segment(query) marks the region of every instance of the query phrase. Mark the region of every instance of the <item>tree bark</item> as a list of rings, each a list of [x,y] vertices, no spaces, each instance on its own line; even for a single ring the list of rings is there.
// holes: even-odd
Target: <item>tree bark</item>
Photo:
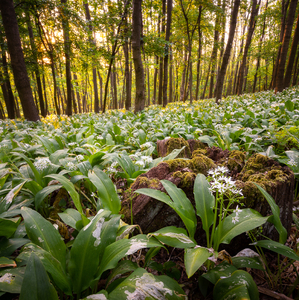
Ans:
[[[71,76],[71,64],[70,57],[71,51],[69,33],[69,25],[67,13],[67,0],[61,0],[62,8],[61,15],[62,21],[63,35],[64,39],[65,63],[66,71],[65,69],[66,75],[67,97],[66,114],[69,116],[73,115],[72,114],[72,97]]]
[[[167,92],[168,74],[168,70],[169,50],[169,42],[171,31],[171,25],[172,5],[172,0],[167,0],[167,18],[166,31],[165,40],[166,42],[165,47],[164,66],[164,72],[163,89],[163,107],[166,107],[168,101],[167,100]]]
[[[283,90],[284,86],[283,82],[284,80],[284,76],[285,66],[288,50],[290,40],[291,36],[294,19],[298,0],[291,0],[289,8],[289,11],[284,32],[281,49],[279,56],[279,61],[277,69],[277,73],[275,85],[275,92],[280,92]]]
[[[296,26],[293,39],[290,53],[286,69],[284,81],[284,88],[289,87],[290,85],[292,74],[293,65],[294,63],[297,49],[299,40],[299,15],[298,13],[296,24]]]
[[[136,113],[144,109],[145,103],[145,93],[144,72],[143,65],[141,55],[141,43],[142,11],[141,7],[142,3],[142,0],[134,0],[133,3],[132,26],[132,42],[133,58],[135,73],[135,84],[136,88],[135,103],[135,108],[134,112]]]
[[[202,44],[202,34],[200,26],[202,9],[202,7],[200,4],[199,9],[198,27],[198,45],[197,60],[197,64],[196,85],[195,98],[196,102],[198,100],[199,88],[200,82],[199,78],[200,72],[201,52]]]
[[[21,44],[19,30],[13,2],[12,0],[0,0],[0,6],[1,14],[7,40],[8,47],[11,59],[11,64],[14,76],[15,83],[21,102],[23,110],[24,116],[27,120],[32,121],[36,121],[40,120],[39,114],[34,102],[33,96],[27,71]]]
[[[243,55],[239,71],[238,77],[237,92],[238,95],[242,94],[243,90],[244,72],[246,64],[247,56],[255,28],[256,21],[256,17],[257,17],[260,4],[260,0],[258,4],[256,0],[252,0],[252,5],[251,14],[248,31],[245,46]]]
[[[240,4],[240,0],[235,0],[234,3],[231,16],[229,33],[228,40],[225,51],[224,53],[222,62],[221,67],[216,85],[216,103],[218,104],[222,97],[223,84],[229,59],[235,33],[235,30],[237,22],[237,17]]]

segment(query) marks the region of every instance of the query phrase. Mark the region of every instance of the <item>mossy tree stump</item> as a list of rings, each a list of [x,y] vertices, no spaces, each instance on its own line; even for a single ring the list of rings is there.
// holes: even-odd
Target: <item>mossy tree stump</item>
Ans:
[[[140,188],[152,188],[165,192],[160,180],[165,179],[170,181],[183,190],[194,205],[193,192],[194,181],[197,174],[200,173],[207,175],[208,170],[214,168],[218,165],[223,165],[228,167],[230,174],[236,182],[237,186],[242,189],[244,196],[244,202],[245,206],[256,210],[264,216],[272,214],[269,206],[267,202],[254,184],[254,182],[262,186],[274,199],[280,209],[281,220],[288,232],[290,231],[292,216],[292,211],[294,192],[294,174],[289,168],[280,166],[279,163],[259,154],[254,154],[245,164],[245,154],[240,151],[236,151],[222,150],[216,147],[208,148],[204,148],[200,145],[197,149],[191,148],[184,144],[190,150],[191,159],[183,158],[179,158],[163,162],[146,173],[139,176],[125,195],[122,205],[122,212],[125,217],[125,221],[131,223],[131,208],[134,223],[139,225],[144,233],[153,232],[165,226],[176,226],[181,227],[183,224],[177,214],[167,205],[148,196],[142,195],[138,195],[134,192]],[[269,222],[264,228],[264,233],[271,239],[278,240],[278,235],[276,231]],[[168,144],[167,141],[158,141],[164,150],[157,153],[165,155],[169,154],[173,149],[168,149],[165,154],[165,148]],[[178,140],[177,147],[180,149],[183,143]],[[185,151],[183,155],[189,154]]]

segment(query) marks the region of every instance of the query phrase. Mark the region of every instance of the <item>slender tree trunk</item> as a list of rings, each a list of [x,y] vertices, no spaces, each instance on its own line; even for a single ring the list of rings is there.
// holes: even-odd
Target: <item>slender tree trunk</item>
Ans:
[[[131,91],[130,78],[129,59],[129,44],[127,38],[124,43],[123,48],[125,59],[125,77],[126,89],[125,106],[126,110],[129,110],[131,107]],[[127,27],[128,26],[126,22],[126,29]]]
[[[46,115],[46,114],[43,96],[42,85],[40,75],[38,62],[37,57],[37,51],[34,39],[32,27],[30,19],[30,16],[27,10],[26,12],[26,18],[31,47],[34,61],[35,69],[35,71],[34,69],[37,85],[37,87],[39,102],[41,114],[44,118]]]
[[[173,102],[173,59],[172,50],[170,46],[170,57],[169,55],[170,60],[169,77],[169,102]]]
[[[23,110],[24,116],[27,120],[32,121],[36,121],[40,120],[39,114],[34,102],[33,96],[27,71],[21,44],[19,30],[16,16],[14,8],[14,4],[12,0],[0,0],[0,7],[3,25],[4,27],[7,40],[8,47],[11,59],[11,64],[14,76],[15,83],[21,102]]]
[[[235,33],[235,30],[237,22],[237,17],[240,4],[240,0],[235,0],[234,3],[231,16],[229,34],[228,39],[225,51],[223,57],[222,63],[218,78],[216,85],[216,103],[218,104],[222,97],[223,84],[229,59]]]
[[[143,0],[133,0],[133,4],[132,27],[132,39],[133,59],[135,71],[135,83],[136,89],[135,104],[135,108],[134,112],[136,113],[144,109],[145,103],[145,93],[144,72],[143,65],[141,55],[141,42],[142,12],[141,5]]]
[[[256,17],[257,17],[260,4],[260,0],[258,4],[256,0],[252,0],[252,5],[251,14],[248,31],[242,59],[241,64],[239,70],[238,78],[237,93],[238,95],[242,94],[243,90],[244,72],[246,65],[247,56],[255,28],[256,21]]]
[[[214,37],[214,41],[211,58],[211,70],[210,81],[209,94],[209,98],[212,98],[214,94],[213,92],[214,88],[214,77],[216,73],[216,62],[218,46],[219,34],[219,29],[220,17],[218,12],[216,16],[215,26]],[[220,8],[221,4],[221,0],[218,0],[217,6]]]
[[[295,30],[292,43],[291,49],[287,65],[285,74],[284,83],[284,88],[289,87],[290,85],[292,74],[293,65],[294,63],[297,49],[299,40],[299,15],[298,13]]]
[[[154,74],[154,84],[153,99],[153,104],[156,104],[156,100],[157,86],[157,80],[158,70],[157,66],[159,62],[159,59],[157,55],[155,58],[156,60]]]
[[[165,47],[164,66],[164,70],[163,93],[163,106],[164,108],[167,104],[167,92],[168,74],[168,70],[169,50],[169,45],[168,45],[170,37],[171,31],[171,25],[172,5],[172,0],[167,0],[167,16],[166,33],[165,37],[166,43]]]
[[[284,86],[283,82],[284,78],[285,65],[288,51],[289,44],[291,36],[294,19],[298,0],[291,0],[289,8],[289,11],[284,32],[281,49],[279,57],[279,64],[278,64],[276,80],[275,85],[275,92],[280,92],[283,90]]]
[[[186,76],[187,62],[187,53],[185,49],[184,54],[184,67],[181,79],[180,96],[180,101],[184,101],[185,97],[185,80]]]
[[[158,100],[158,104],[161,105],[163,104],[163,69],[164,71],[163,64],[164,60],[163,57],[160,57],[159,59],[160,63],[159,70],[159,83]],[[161,29],[162,37],[164,37],[165,29],[165,24],[166,6],[166,0],[162,0],[162,22]],[[160,26],[159,28],[159,37],[160,35]]]
[[[297,52],[296,61],[295,61],[293,73],[294,73],[292,82],[292,86],[296,85],[298,75],[299,71],[299,49]]]
[[[200,67],[201,57],[202,39],[202,34],[200,26],[202,9],[202,8],[201,4],[199,7],[198,30],[198,44],[197,61],[197,65],[196,82],[196,87],[195,98],[196,102],[198,100],[199,88],[200,82],[199,78],[200,74]]]

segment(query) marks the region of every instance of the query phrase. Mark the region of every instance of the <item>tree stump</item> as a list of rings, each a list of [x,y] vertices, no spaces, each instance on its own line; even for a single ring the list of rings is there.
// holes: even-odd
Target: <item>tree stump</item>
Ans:
[[[271,215],[272,213],[268,203],[255,185],[254,182],[261,186],[272,196],[279,207],[281,219],[288,232],[290,231],[292,219],[292,211],[294,192],[294,175],[290,168],[284,166],[280,166],[278,162],[260,154],[254,154],[245,164],[245,153],[235,150],[234,151],[224,150],[216,147],[208,148],[200,148],[191,152],[191,148],[189,145],[190,152],[193,153],[191,159],[179,158],[162,162],[156,167],[145,173],[140,175],[126,192],[122,204],[122,212],[125,217],[125,221],[131,223],[131,207],[132,205],[133,220],[134,224],[138,224],[144,233],[153,232],[166,226],[174,226],[183,227],[183,223],[173,209],[167,205],[148,196],[142,195],[138,195],[134,192],[140,188],[152,188],[165,192],[160,180],[165,179],[170,181],[183,190],[194,206],[193,189],[194,181],[198,172],[207,175],[208,169],[212,169],[219,165],[227,166],[230,171],[229,175],[236,181],[236,185],[243,190],[245,207],[252,208],[258,211],[264,216]],[[272,224],[268,223],[264,228],[264,233],[271,239],[278,240],[278,235]],[[160,149],[159,153],[168,154],[165,150],[169,144],[165,141],[159,141]],[[180,148],[183,143],[178,143]]]

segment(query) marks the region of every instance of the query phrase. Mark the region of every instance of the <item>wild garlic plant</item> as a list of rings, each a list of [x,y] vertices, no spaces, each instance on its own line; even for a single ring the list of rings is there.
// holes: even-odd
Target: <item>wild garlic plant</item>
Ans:
[[[214,169],[209,170],[207,179],[210,185],[209,189],[211,193],[215,195],[214,220],[211,234],[211,238],[209,238],[209,233],[207,236],[207,248],[213,248],[216,252],[218,249],[224,220],[231,211],[234,215],[231,220],[233,224],[239,223],[239,215],[242,210],[239,208],[239,204],[243,207],[243,203],[240,204],[240,200],[244,197],[243,196],[241,189],[237,188],[234,180],[229,176],[228,177],[229,169],[223,166],[219,166]],[[215,236],[216,224],[218,223],[219,230],[217,232],[218,236]],[[235,209],[229,208],[236,205]]]

